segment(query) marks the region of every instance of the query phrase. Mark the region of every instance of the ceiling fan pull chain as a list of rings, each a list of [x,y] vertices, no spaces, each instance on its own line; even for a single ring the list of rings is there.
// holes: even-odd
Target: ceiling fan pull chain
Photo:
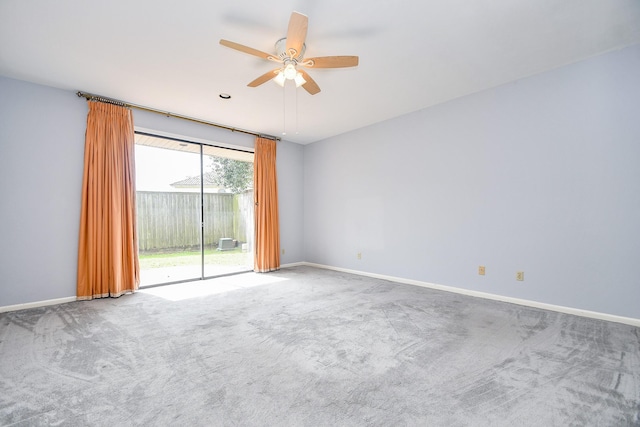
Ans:
[[[286,135],[286,86],[286,81],[283,86],[282,91],[283,97],[282,95],[283,111],[283,128],[282,135]]]

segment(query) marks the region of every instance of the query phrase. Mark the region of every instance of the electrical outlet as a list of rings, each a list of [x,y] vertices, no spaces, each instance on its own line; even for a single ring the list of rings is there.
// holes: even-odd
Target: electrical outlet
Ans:
[[[481,275],[485,275],[485,266],[479,266],[478,269],[478,274]]]
[[[281,252],[283,256],[285,253],[285,249],[282,249]]]
[[[362,257],[362,255],[359,251],[357,254],[357,259],[359,259],[359,261]]]
[[[516,280],[519,281],[524,281],[524,272],[522,271],[518,271],[516,274]]]

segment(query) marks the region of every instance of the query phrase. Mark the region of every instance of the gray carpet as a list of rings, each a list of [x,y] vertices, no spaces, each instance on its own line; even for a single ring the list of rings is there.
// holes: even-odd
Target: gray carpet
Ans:
[[[315,426],[615,426],[640,425],[640,332],[638,328],[379,280],[307,267],[298,267],[264,275],[246,274],[171,288],[157,288],[116,299],[88,301],[0,314],[0,425],[43,425],[114,426],[142,425]]]

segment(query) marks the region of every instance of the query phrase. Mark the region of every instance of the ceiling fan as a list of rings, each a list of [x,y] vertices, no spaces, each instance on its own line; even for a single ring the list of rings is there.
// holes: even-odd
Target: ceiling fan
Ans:
[[[340,68],[358,66],[359,56],[330,56],[310,58],[304,58],[306,47],[305,42],[308,25],[308,17],[298,12],[293,12],[290,17],[287,36],[275,42],[276,55],[272,55],[228,40],[221,39],[219,44],[233,49],[271,61],[279,63],[279,67],[269,71],[249,83],[248,87],[256,87],[272,79],[283,87],[286,80],[293,80],[297,87],[302,86],[311,96],[321,91],[317,84],[302,67],[309,68]]]

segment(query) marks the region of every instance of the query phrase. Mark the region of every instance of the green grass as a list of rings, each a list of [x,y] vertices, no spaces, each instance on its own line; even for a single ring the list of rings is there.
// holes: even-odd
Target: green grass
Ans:
[[[199,251],[186,251],[180,252],[141,254],[139,256],[140,269],[146,269],[193,265],[199,265],[201,261],[201,255]],[[242,251],[240,247],[232,250],[220,251],[213,249],[209,249],[205,250],[205,264],[226,265],[248,265],[251,254]]]

